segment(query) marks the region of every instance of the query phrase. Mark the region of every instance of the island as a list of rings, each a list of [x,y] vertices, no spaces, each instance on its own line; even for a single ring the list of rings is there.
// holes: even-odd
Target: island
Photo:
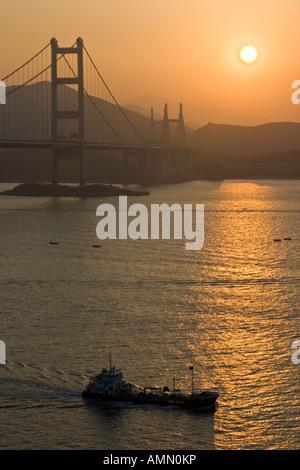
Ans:
[[[80,186],[70,185],[57,185],[56,190],[54,190],[53,184],[47,183],[43,184],[39,183],[21,183],[13,188],[0,193],[2,195],[16,196],[51,197],[97,197],[120,196],[124,195],[131,196],[142,196],[149,195],[150,191],[136,190],[125,188],[121,188],[117,186],[109,184],[89,184],[81,188]]]

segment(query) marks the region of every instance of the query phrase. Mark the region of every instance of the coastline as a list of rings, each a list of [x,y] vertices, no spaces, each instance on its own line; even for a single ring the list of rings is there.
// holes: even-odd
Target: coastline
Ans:
[[[27,183],[22,183],[9,190],[6,190],[0,193],[0,195],[11,196],[47,197],[103,197],[127,195],[128,196],[141,196],[150,195],[149,191],[142,191],[122,188],[109,184],[91,184],[86,186],[83,189],[78,186],[58,185],[56,191],[53,190],[53,186],[50,184],[41,184],[35,183],[31,184]]]

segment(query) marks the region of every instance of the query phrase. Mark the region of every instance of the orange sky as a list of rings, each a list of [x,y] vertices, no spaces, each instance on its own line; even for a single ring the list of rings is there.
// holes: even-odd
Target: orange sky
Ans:
[[[86,46],[112,91],[121,103],[125,103],[139,96],[148,95],[158,96],[192,105],[207,105],[254,115],[253,123],[280,120],[300,121],[300,107],[291,103],[291,83],[300,77],[300,0],[126,0],[50,0],[17,0],[1,3],[1,53],[0,76],[4,76],[27,60],[55,35],[61,46],[73,44],[79,35],[83,38]],[[258,46],[259,60],[253,65],[242,64],[238,58],[238,51],[246,42]]]

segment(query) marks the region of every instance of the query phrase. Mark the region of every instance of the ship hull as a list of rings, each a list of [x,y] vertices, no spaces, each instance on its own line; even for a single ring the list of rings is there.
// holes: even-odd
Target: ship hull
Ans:
[[[130,402],[136,405],[152,405],[178,407],[185,409],[206,410],[215,409],[216,401],[219,395],[214,392],[210,392],[204,397],[199,396],[193,397],[188,396],[184,397],[160,396],[155,396],[157,395],[139,393],[135,395],[126,397],[122,395],[114,396],[108,394],[86,391],[86,390],[82,392],[82,398],[86,398],[108,402]]]
[[[110,401],[114,402],[119,401],[125,401],[127,402],[132,401],[132,397],[127,397],[122,395],[118,395],[114,396],[108,394],[102,393],[93,392],[85,390],[82,393],[82,398],[95,399],[105,401]]]
[[[185,409],[201,409],[206,410],[210,409],[215,408],[217,397],[218,399],[218,393],[213,392],[205,397],[192,397],[188,396],[182,397],[162,397],[149,394],[140,394],[132,398],[133,403],[138,404],[152,404],[162,406],[172,406],[179,407]]]

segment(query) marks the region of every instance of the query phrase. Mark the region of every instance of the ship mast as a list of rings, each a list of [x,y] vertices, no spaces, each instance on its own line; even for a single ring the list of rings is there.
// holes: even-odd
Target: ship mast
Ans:
[[[189,370],[191,370],[192,382],[192,394],[194,394],[194,371],[193,366],[189,366]]]
[[[111,347],[110,349],[110,372],[112,368],[112,360]]]

